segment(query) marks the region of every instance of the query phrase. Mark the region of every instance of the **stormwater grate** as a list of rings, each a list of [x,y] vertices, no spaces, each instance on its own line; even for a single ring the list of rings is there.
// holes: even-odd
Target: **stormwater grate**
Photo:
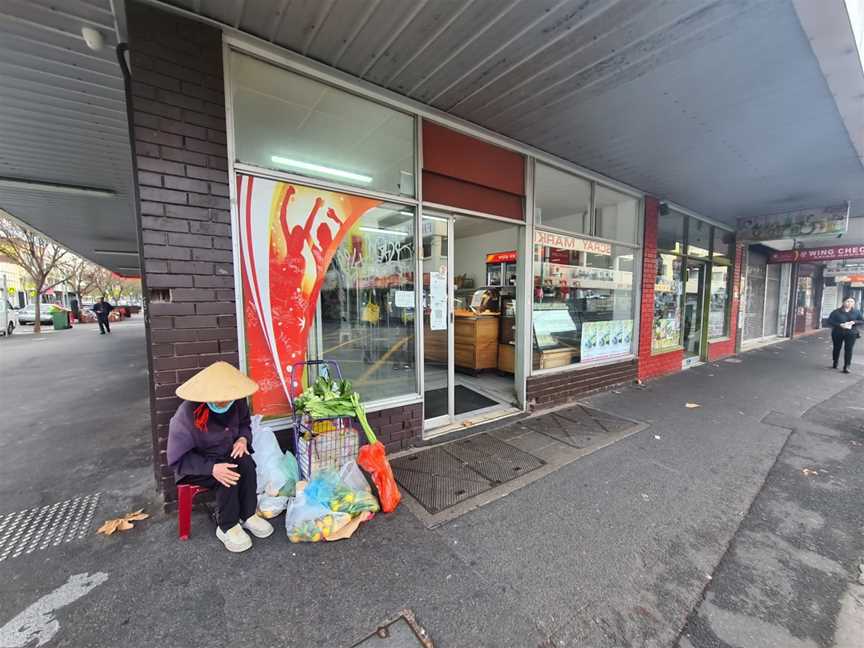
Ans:
[[[523,421],[523,424],[532,430],[575,448],[585,448],[596,445],[598,441],[605,436],[623,433],[639,426],[636,422],[583,406],[577,406],[565,410],[544,415]]]
[[[542,461],[532,455],[487,434],[481,434],[451,444],[446,447],[446,451],[494,484],[507,482],[544,465]]]
[[[70,499],[41,507],[32,508],[0,516],[0,562],[45,549],[75,540],[83,539],[91,525],[101,493],[97,493]]]
[[[488,434],[484,433],[472,437],[396,459],[390,462],[397,482],[431,514],[436,514],[463,501],[492,489],[544,465],[543,461]]]

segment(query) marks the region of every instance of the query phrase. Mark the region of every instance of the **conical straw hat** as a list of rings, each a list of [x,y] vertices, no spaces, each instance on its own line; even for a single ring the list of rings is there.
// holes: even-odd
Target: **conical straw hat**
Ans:
[[[259,387],[257,383],[246,376],[227,362],[218,361],[195,375],[177,388],[176,395],[185,400],[202,403],[207,402],[223,402],[245,398],[258,391]]]

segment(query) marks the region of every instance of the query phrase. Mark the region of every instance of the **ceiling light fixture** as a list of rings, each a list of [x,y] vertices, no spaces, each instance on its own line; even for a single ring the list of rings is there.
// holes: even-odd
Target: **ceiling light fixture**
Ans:
[[[104,44],[104,38],[101,32],[91,27],[86,26],[81,28],[81,33],[84,40],[89,49],[93,51],[100,51]]]
[[[361,183],[368,184],[373,181],[373,177],[316,164],[299,161],[274,155],[270,157],[274,163],[293,168],[314,172]]]
[[[4,177],[0,177],[0,188],[20,189],[59,193],[83,195],[107,198],[108,197],[113,197],[117,194],[111,190],[39,181],[24,179]]]
[[[123,250],[107,250],[95,249],[94,252],[96,254],[115,255],[130,256],[139,256],[139,251]]]
[[[407,236],[407,233],[397,231],[380,229],[378,228],[361,226],[359,229],[365,232],[382,234],[387,235],[403,237]]]

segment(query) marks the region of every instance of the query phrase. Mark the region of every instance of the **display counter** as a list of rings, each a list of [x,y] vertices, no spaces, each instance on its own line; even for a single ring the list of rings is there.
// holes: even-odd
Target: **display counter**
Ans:
[[[454,315],[454,363],[457,368],[474,372],[498,368],[499,313],[475,313],[465,310],[455,310]],[[424,338],[424,357],[428,360],[447,363],[447,330],[430,331],[427,323]]]

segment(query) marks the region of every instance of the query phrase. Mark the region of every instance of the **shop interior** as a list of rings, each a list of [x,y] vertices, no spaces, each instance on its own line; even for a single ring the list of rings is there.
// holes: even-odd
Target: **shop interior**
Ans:
[[[452,216],[428,216],[423,219],[424,333],[424,391],[425,417],[430,427],[447,424],[464,417],[490,414],[518,407],[515,383],[517,254],[520,225],[484,218],[456,215]],[[451,313],[443,296],[452,287],[452,309]],[[448,363],[451,353],[454,367],[451,390]],[[446,281],[448,269],[452,274],[451,287]],[[452,323],[452,343],[448,331]]]

